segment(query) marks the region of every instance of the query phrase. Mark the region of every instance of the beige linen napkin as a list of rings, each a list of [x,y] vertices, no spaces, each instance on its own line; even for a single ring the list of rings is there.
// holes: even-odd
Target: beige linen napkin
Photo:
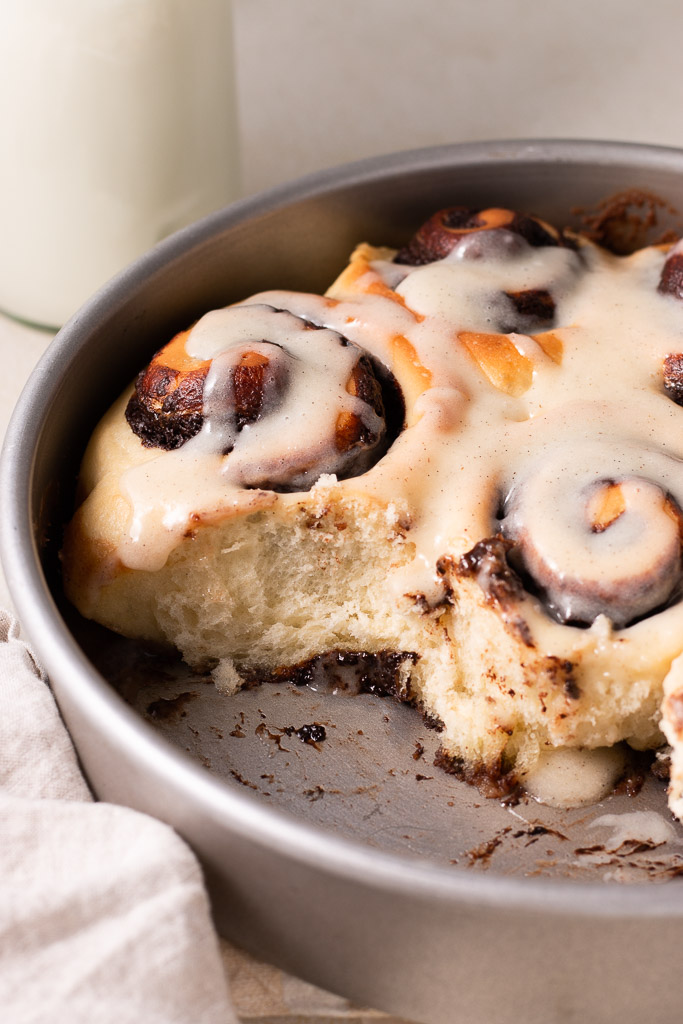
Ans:
[[[93,801],[47,685],[9,614],[0,610],[0,1019],[7,1024],[110,1024],[233,1024],[237,1022],[228,997],[223,967],[199,868],[190,850],[169,827],[132,810]]]

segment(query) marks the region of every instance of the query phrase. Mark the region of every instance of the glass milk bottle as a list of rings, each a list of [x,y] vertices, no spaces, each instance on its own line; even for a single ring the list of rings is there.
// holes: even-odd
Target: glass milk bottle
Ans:
[[[104,281],[168,234],[236,198],[238,191],[237,133],[234,86],[234,61],[230,0],[2,0],[0,14],[0,309],[24,320],[48,326],[60,326]]]

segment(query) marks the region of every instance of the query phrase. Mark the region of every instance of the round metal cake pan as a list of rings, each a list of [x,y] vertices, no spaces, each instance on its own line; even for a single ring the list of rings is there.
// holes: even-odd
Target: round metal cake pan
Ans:
[[[304,820],[204,766],[166,738],[120,696],[104,670],[98,672],[59,593],[58,551],[61,525],[68,516],[79,459],[94,423],[155,349],[202,312],[269,287],[322,291],[343,267],[356,241],[398,245],[434,209],[453,204],[511,206],[566,225],[583,209],[623,189],[644,189],[683,211],[683,151],[613,143],[518,141],[460,145],[402,153],[329,170],[238,203],[167,239],[106,286],[66,324],[32,375],[13,416],[3,452],[0,483],[3,505],[0,538],[4,570],[26,634],[46,669],[86,774],[97,797],[145,811],[171,824],[192,846],[203,864],[219,931],[255,955],[357,1002],[420,1021],[456,1024],[550,1024],[555,1021],[628,1022],[676,1020],[679,1014],[678,959],[683,936],[683,883],[621,885],[602,881],[541,878],[444,864],[423,851],[418,855],[379,848],[350,833]],[[677,216],[662,209],[661,228]]]

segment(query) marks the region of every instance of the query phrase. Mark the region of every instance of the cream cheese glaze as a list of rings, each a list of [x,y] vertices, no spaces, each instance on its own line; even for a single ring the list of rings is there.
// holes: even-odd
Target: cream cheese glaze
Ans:
[[[437,601],[443,584],[435,570],[443,553],[460,554],[499,529],[497,514],[507,508],[503,524],[514,538],[527,531],[544,547],[546,571],[562,580],[554,604],[568,620],[580,597],[561,593],[566,579],[610,580],[621,592],[663,559],[666,564],[649,604],[651,608],[669,598],[679,577],[678,522],[663,508],[667,494],[683,506],[683,435],[678,428],[680,412],[661,390],[662,359],[683,344],[683,317],[676,301],[656,291],[666,254],[654,247],[620,258],[585,243],[579,252],[557,247],[532,248],[521,242],[511,256],[465,259],[466,245],[427,267],[401,267],[396,291],[406,306],[374,293],[336,303],[314,295],[264,292],[231,309],[207,313],[189,333],[186,348],[190,356],[214,360],[205,396],[220,387],[221,367],[239,344],[273,332],[260,309],[265,304],[294,313],[326,328],[313,347],[304,333],[284,330],[273,340],[296,369],[280,407],[241,434],[233,452],[223,455],[228,440],[210,414],[200,434],[175,452],[154,453],[146,463],[127,471],[122,486],[134,509],[129,535],[118,551],[125,566],[158,569],[194,519],[244,503],[243,474],[253,468],[296,458],[297,450],[312,442],[325,446],[337,409],[360,402],[343,390],[353,357],[351,348],[321,343],[342,333],[390,365],[396,336],[406,339],[432,378],[412,409],[416,422],[370,475],[343,484],[411,509],[415,561],[401,573],[397,588],[418,591]],[[500,317],[507,315],[504,292],[529,288],[551,288],[557,307],[553,337],[555,359],[535,337],[514,332],[493,337],[493,346],[511,343],[517,355],[512,372],[527,384],[520,395],[495,387],[462,339],[464,332],[491,335]],[[585,511],[591,489],[605,481],[622,481],[626,510],[604,532],[592,533]],[[378,260],[372,270],[395,285],[396,265]],[[632,602],[611,620],[621,627],[638,615]],[[313,484],[310,473],[301,487]]]
[[[268,292],[243,303],[275,305],[345,335],[389,364],[395,336],[405,337],[432,378],[413,409],[417,422],[367,478],[354,478],[343,485],[405,504],[415,515],[412,537],[417,546],[413,588],[433,593],[438,582],[435,565],[443,553],[462,553],[497,529],[496,514],[508,498],[511,522],[527,515],[545,530],[545,542],[563,573],[586,574],[588,559],[600,573],[621,582],[630,577],[638,543],[646,564],[649,556],[640,529],[661,512],[670,536],[675,525],[657,494],[670,494],[683,505],[683,436],[677,427],[681,413],[661,391],[661,360],[683,342],[683,318],[676,302],[655,290],[665,255],[653,248],[624,259],[585,245],[580,252],[548,247],[503,260],[445,259],[425,267],[404,268],[398,290],[409,310],[382,295],[368,295],[339,303],[308,295]],[[211,416],[201,434],[176,452],[151,453],[150,461],[129,471],[124,486],[134,508],[131,533],[120,556],[126,566],[157,568],[194,516],[240,503],[243,467],[293,457],[292,434],[306,443],[329,435],[329,424],[341,404],[360,404],[342,387],[352,360],[350,349],[326,347],[324,355],[293,333],[287,340],[296,371],[281,407],[241,434],[234,451],[223,457],[224,439]],[[533,336],[514,333],[493,340],[511,340],[522,366],[530,365],[529,386],[517,397],[494,387],[458,336],[465,332],[490,333],[495,325],[496,299],[506,289],[553,286],[559,277],[566,285],[553,293],[558,307],[552,335],[561,343],[561,361],[551,358]],[[186,350],[193,356],[214,359],[212,377],[244,334],[242,321],[232,310],[208,313],[189,333]],[[592,533],[581,508],[592,485],[609,480],[626,481],[627,512],[601,534]],[[171,461],[181,463],[188,486],[178,493],[179,473],[170,469]],[[166,509],[159,536],[159,518],[150,514],[162,499]],[[532,496],[516,504],[514,494],[528,490]],[[269,330],[254,319],[254,337]],[[543,487],[536,478],[556,476]],[[633,508],[640,501],[644,516]]]
[[[523,780],[526,792],[541,803],[561,807],[574,807],[595,804],[609,795],[626,766],[625,751],[619,746],[591,750],[566,748],[547,752],[541,755],[539,761]]]
[[[287,311],[256,303],[208,312],[189,333],[185,346],[188,355],[199,360],[212,360],[203,391],[204,419],[200,432],[181,447],[161,454],[124,472],[120,487],[134,509],[130,529],[119,550],[119,558],[126,567],[151,571],[160,569],[195,517],[230,507],[242,507],[245,490],[263,478],[272,483],[285,476],[291,489],[307,490],[339,460],[334,448],[334,429],[339,413],[354,412],[370,431],[379,431],[379,418],[372,408],[345,389],[359,352],[340,333],[324,329],[316,330],[312,341],[310,327]],[[232,408],[233,370],[245,348],[267,356],[270,379],[265,381],[265,393],[276,397],[254,423],[238,429],[226,412]],[[277,376],[282,380],[282,387],[274,387]]]
[[[364,250],[353,279],[343,275],[326,296],[272,290],[206,315],[188,332],[183,349],[189,360],[212,360],[204,389],[204,418],[199,433],[173,451],[130,445],[125,466],[110,475],[129,512],[105,559],[143,574],[160,572],[199,526],[276,512],[284,523],[302,510],[302,491],[320,522],[331,509],[384,509],[401,544],[381,578],[383,616],[412,609],[427,617],[421,703],[444,721],[451,743],[449,755],[492,766],[509,748],[524,752],[521,771],[540,792],[550,785],[553,747],[606,747],[625,738],[638,745],[656,745],[663,678],[683,648],[681,537],[683,533],[683,411],[665,390],[661,371],[666,358],[683,350],[683,303],[658,288],[668,253],[654,246],[625,257],[612,255],[582,238],[567,244],[534,244],[498,226],[461,238],[444,257],[417,266],[395,262],[392,250]],[[396,375],[405,399],[405,426],[388,448],[340,480],[335,477],[334,427],[340,412],[356,415],[368,431],[378,431],[377,414],[346,386],[359,350]],[[274,383],[259,418],[237,430],[226,415],[235,363],[245,345],[267,358]],[[447,684],[428,682],[450,659],[468,656],[468,644],[475,652],[469,671],[488,673],[486,696],[477,696],[477,681],[450,667]],[[460,605],[486,610],[504,626],[490,638],[459,622]],[[507,607],[490,588],[500,559],[523,581]],[[505,555],[474,562],[466,585],[462,559],[491,537]],[[600,793],[618,757],[597,755],[605,771],[594,768],[591,789]],[[288,467],[297,489],[278,493],[262,483],[278,481],[279,467]],[[354,631],[340,620],[329,633],[328,650]],[[406,650],[416,649],[415,616],[405,619]],[[540,310],[517,299],[528,292],[545,296]],[[273,646],[285,632],[277,623],[268,627]],[[615,700],[615,712],[602,717],[601,704]],[[445,638],[443,652],[434,646],[440,629]],[[342,543],[341,535],[328,535],[331,547]]]

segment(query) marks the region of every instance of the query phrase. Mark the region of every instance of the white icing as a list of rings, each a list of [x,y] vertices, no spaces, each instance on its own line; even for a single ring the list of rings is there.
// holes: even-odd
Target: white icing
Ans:
[[[543,752],[534,768],[521,779],[527,793],[542,803],[557,807],[576,807],[595,803],[604,798],[611,792],[625,765],[624,751],[619,746],[589,750],[578,748],[562,748]]]
[[[333,472],[340,462],[334,437],[338,417],[345,412],[355,414],[376,432],[380,429],[379,416],[345,388],[360,353],[333,330],[311,328],[289,313],[257,304],[232,307],[207,314],[191,330],[185,347],[189,355],[199,359],[213,359],[204,388],[204,421],[200,432],[175,451],[164,452],[124,473],[120,484],[133,509],[130,531],[119,552],[124,564],[132,568],[156,570],[195,521],[253,503],[260,506],[272,504],[276,497],[271,491],[258,497],[243,488],[294,480],[301,490],[311,486],[322,474]],[[274,409],[265,408],[257,421],[237,429],[231,412],[232,372],[244,350],[267,355],[272,381],[267,393],[273,394],[278,373],[284,383],[273,399]]]
[[[517,537],[527,532],[538,560],[556,579],[549,596],[562,615],[607,613],[619,627],[667,599],[680,575],[676,520],[664,498],[683,504],[683,435],[680,410],[661,390],[663,357],[683,347],[683,306],[656,289],[666,254],[654,247],[620,259],[586,243],[578,253],[566,248],[511,245],[506,257],[473,257],[463,242],[462,250],[435,264],[414,268],[378,262],[368,274],[368,285],[387,269],[387,284],[396,284],[402,303],[385,294],[360,294],[338,303],[316,296],[283,292],[264,293],[228,310],[208,313],[189,334],[188,354],[213,359],[217,393],[224,392],[234,346],[244,342],[244,323],[248,322],[251,342],[281,342],[290,380],[280,406],[235,436],[213,430],[220,417],[209,415],[203,432],[176,452],[164,453],[125,474],[122,486],[133,507],[131,532],[119,551],[125,565],[158,568],[194,520],[289,498],[242,489],[250,473],[276,479],[279,466],[300,466],[302,486],[308,487],[321,473],[337,471],[324,456],[339,409],[360,412],[358,401],[344,389],[353,349],[334,343],[337,331],[390,367],[406,357],[401,345],[409,345],[411,365],[426,368],[407,410],[408,428],[371,472],[340,482],[341,491],[375,497],[409,511],[415,559],[387,580],[397,595],[420,592],[436,599],[442,590],[435,564],[446,553],[456,558],[502,527],[496,515],[507,495],[507,528]],[[485,360],[468,346],[466,332],[491,333],[496,315],[509,313],[502,292],[526,288],[550,289],[557,305],[552,347],[544,334],[514,333],[492,344],[509,347],[509,358],[524,376],[495,387]],[[579,632],[552,622],[535,599],[526,599],[523,611],[537,645],[558,655],[583,643],[614,655],[622,638],[599,625]],[[596,487],[609,480],[619,481],[626,510],[600,532],[592,531],[586,510]],[[278,341],[258,310],[265,302],[329,329],[285,331]],[[582,593],[562,594],[565,580],[578,580],[589,591],[597,577],[628,598],[618,604],[596,605]],[[665,650],[680,651],[681,605],[649,621]],[[221,455],[227,440],[235,446],[230,455]],[[313,470],[305,468],[313,450]],[[290,314],[277,313],[284,325]]]
[[[504,533],[518,541],[531,575],[545,587],[552,604],[563,620],[592,621],[604,609],[617,626],[624,626],[641,612],[645,603],[654,609],[668,599],[680,578],[680,521],[666,510],[667,493],[683,496],[683,462],[640,446],[586,441],[581,448],[581,461],[577,463],[577,452],[572,442],[561,445],[539,460],[529,473],[514,482],[503,525]],[[591,499],[604,481],[617,481],[625,510],[603,530],[594,530],[588,515]]]
[[[627,813],[602,815],[589,823],[592,828],[609,828],[612,834],[602,842],[608,852],[615,852],[627,843],[645,843],[657,846],[670,842],[681,842],[672,824],[659,813],[652,811],[636,811]]]
[[[570,285],[580,266],[578,255],[570,249],[555,247],[535,249],[527,245],[511,259],[461,259],[457,249],[443,260],[415,269],[403,278],[396,290],[418,314],[440,317],[461,331],[496,331],[499,319],[514,319],[513,308],[509,299],[502,293],[536,289],[551,290],[556,300]]]

